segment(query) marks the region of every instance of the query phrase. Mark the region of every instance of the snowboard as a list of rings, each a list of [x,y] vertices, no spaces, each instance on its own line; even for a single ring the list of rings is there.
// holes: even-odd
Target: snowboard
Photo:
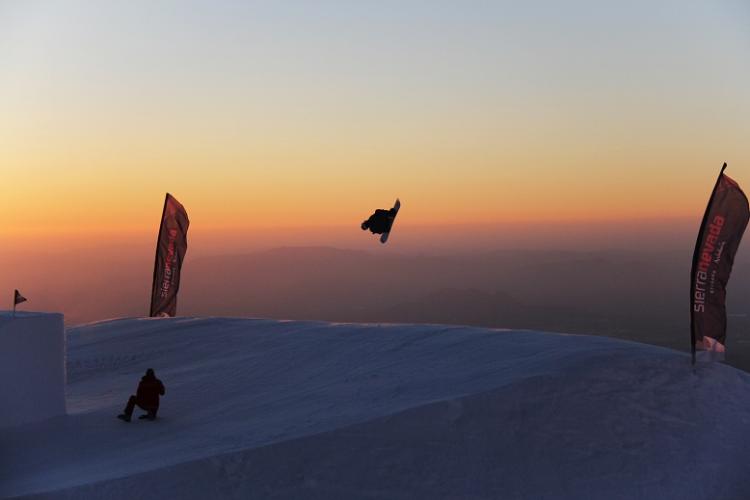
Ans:
[[[394,222],[400,208],[400,201],[401,200],[397,199],[393,207],[395,211],[392,217],[389,217],[389,222],[390,222],[388,231],[383,233],[380,238],[380,242],[384,245],[387,241]]]

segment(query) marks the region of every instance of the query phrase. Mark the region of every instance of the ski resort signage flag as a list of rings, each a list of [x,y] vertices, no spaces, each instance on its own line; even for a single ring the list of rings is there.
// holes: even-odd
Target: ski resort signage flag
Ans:
[[[737,183],[723,173],[726,167],[726,162],[722,168],[708,204],[697,239],[691,274],[691,295],[690,299],[692,359],[694,364],[697,350],[701,352],[701,357],[710,360],[723,360],[726,340],[726,311],[725,302],[726,288],[730,275],[736,252],[750,217],[747,198]]]
[[[187,214],[183,206],[167,192],[157,242],[150,312],[150,317],[161,316],[175,317],[177,296],[180,280],[180,270],[187,248],[187,234],[189,223]]]

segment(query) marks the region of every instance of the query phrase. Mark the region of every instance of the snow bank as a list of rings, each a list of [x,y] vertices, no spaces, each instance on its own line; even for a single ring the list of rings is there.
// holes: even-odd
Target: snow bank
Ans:
[[[256,320],[175,318],[110,321],[72,329],[68,334],[68,417],[0,430],[0,497],[63,499],[347,498],[420,499],[661,499],[701,500],[750,498],[750,432],[750,376],[725,365],[703,365],[693,370],[686,354],[651,346],[597,337],[428,325],[360,325]],[[115,419],[145,369],[153,367],[168,389],[157,421],[124,423]]]
[[[65,414],[66,407],[65,392],[65,340],[62,314],[18,312],[13,319],[10,312],[2,312],[0,316],[0,399],[2,406],[0,413],[0,427],[7,427],[40,420]]]

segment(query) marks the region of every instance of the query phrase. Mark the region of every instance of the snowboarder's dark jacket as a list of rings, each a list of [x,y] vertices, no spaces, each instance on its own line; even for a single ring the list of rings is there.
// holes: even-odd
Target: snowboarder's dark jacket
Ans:
[[[137,404],[142,408],[146,410],[158,410],[159,404],[159,396],[165,394],[165,388],[161,381],[151,372],[142,377],[137,389],[136,398]]]
[[[374,214],[370,216],[366,222],[362,224],[363,229],[369,229],[372,233],[379,234],[389,231],[392,223],[392,219],[394,215],[393,210],[377,209]]]

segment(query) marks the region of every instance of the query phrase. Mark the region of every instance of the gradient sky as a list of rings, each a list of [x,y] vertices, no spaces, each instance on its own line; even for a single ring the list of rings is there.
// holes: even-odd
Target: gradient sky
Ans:
[[[154,235],[166,190],[174,194],[189,210],[192,234],[206,238],[210,232],[349,225],[353,232],[372,209],[389,205],[397,195],[404,201],[401,224],[408,225],[687,218],[699,220],[722,161],[730,163],[727,173],[750,190],[750,6],[746,1],[519,2],[349,1],[250,2],[84,1],[48,2],[22,0],[0,2],[0,234],[6,246],[31,237],[46,242],[74,237],[93,238],[122,231]]]

